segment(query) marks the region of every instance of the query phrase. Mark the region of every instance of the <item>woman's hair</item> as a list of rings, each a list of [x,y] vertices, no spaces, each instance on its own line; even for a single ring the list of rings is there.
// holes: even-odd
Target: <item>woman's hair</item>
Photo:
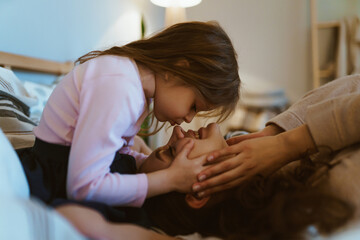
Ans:
[[[311,176],[315,168],[309,161],[303,161],[301,166],[289,174],[277,173],[267,178],[257,176],[235,191],[232,198],[213,206],[197,209],[190,208],[185,202],[183,193],[172,193],[148,199],[144,206],[153,224],[170,235],[189,234],[197,232],[205,236],[217,236],[228,240],[247,239],[303,239],[305,230],[312,225],[321,233],[330,233],[344,224],[352,217],[353,207],[346,202],[319,189],[307,183],[307,179]]]
[[[219,122],[227,118],[233,111],[239,99],[240,80],[238,70],[237,55],[229,37],[217,22],[210,22],[188,22],[176,24],[171,26],[149,38],[135,41],[120,47],[116,46],[103,51],[93,51],[79,58],[76,62],[81,64],[96,57],[104,55],[114,55],[128,57],[133,59],[137,62],[145,65],[156,73],[161,74],[168,72],[181,78],[182,84],[195,88],[201,95],[207,103],[214,107],[214,110],[202,115],[211,116],[219,116]],[[189,64],[178,64],[184,61]]]

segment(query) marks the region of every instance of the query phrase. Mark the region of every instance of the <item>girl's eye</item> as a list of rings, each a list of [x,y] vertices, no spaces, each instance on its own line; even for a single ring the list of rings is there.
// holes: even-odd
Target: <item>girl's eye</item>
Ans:
[[[193,107],[192,107],[195,112],[197,112],[197,109],[195,104],[194,103]]]

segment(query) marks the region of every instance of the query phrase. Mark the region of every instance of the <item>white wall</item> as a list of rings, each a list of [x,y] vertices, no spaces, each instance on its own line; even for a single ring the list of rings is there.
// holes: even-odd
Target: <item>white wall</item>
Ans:
[[[204,21],[215,20],[220,23],[230,36],[237,52],[240,70],[240,76],[243,82],[243,91],[247,90],[249,85],[257,85],[264,89],[283,88],[291,104],[312,88],[310,10],[310,0],[203,0],[199,5],[187,9],[187,20],[199,20]],[[359,14],[360,0],[318,0],[318,16],[321,21],[337,20],[345,16]],[[199,127],[203,121],[190,124],[191,128]],[[185,128],[189,127],[184,123]]]
[[[114,44],[122,44],[140,38],[140,15],[144,14],[147,27],[147,35],[164,27],[164,8],[155,6],[148,0],[0,0],[0,51],[4,51],[55,60],[73,60],[85,53],[92,50],[104,48]],[[277,88],[284,88],[287,96],[292,103],[312,87],[310,31],[310,0],[203,0],[200,5],[187,9],[187,20],[217,20],[224,28],[232,39],[238,55],[240,70],[240,75],[244,83],[243,88],[246,89],[248,83],[258,82],[264,85]],[[333,20],[349,14],[357,14],[360,9],[359,0],[318,0],[319,20]]]

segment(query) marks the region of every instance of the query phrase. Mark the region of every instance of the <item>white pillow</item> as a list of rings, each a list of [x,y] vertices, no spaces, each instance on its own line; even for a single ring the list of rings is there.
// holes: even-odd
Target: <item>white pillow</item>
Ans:
[[[0,199],[0,239],[10,239],[33,240],[47,239],[52,240],[65,240],[69,239],[74,240],[85,240],[86,238],[79,233],[66,219],[54,210],[49,208],[35,199],[23,199],[15,197],[5,197]]]
[[[5,136],[0,128],[0,199],[4,196],[15,196],[23,198],[29,198],[29,188],[28,184],[23,168],[17,155],[7,138]]]
[[[38,100],[36,97],[30,95],[23,85],[23,84],[16,76],[12,71],[4,68],[0,67],[0,90],[1,90],[13,96],[24,103],[30,107],[31,107],[37,104]]]

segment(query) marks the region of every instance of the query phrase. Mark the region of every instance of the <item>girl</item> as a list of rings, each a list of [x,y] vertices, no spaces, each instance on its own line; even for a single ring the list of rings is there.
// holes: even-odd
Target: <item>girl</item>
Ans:
[[[177,157],[170,168],[146,174],[134,174],[146,159],[145,155],[130,150],[134,137],[138,132],[143,121],[149,113],[149,104],[153,101],[154,105],[153,114],[159,122],[168,122],[173,125],[191,121],[198,112],[207,110],[210,115],[218,115],[221,121],[232,112],[239,98],[239,79],[236,53],[229,38],[222,28],[215,22],[190,22],[174,25],[150,38],[133,42],[121,47],[113,47],[104,51],[93,51],[77,59],[78,64],[57,86],[48,101],[39,124],[34,130],[36,140],[33,148],[19,150],[18,154],[23,164],[30,186],[31,193],[47,203],[51,203],[58,198],[92,201],[119,206],[131,206],[140,207],[146,198],[171,191],[191,192],[191,184],[196,181],[196,175],[203,167],[204,158],[199,158],[195,161],[187,161],[186,155],[192,146],[191,141]]]

